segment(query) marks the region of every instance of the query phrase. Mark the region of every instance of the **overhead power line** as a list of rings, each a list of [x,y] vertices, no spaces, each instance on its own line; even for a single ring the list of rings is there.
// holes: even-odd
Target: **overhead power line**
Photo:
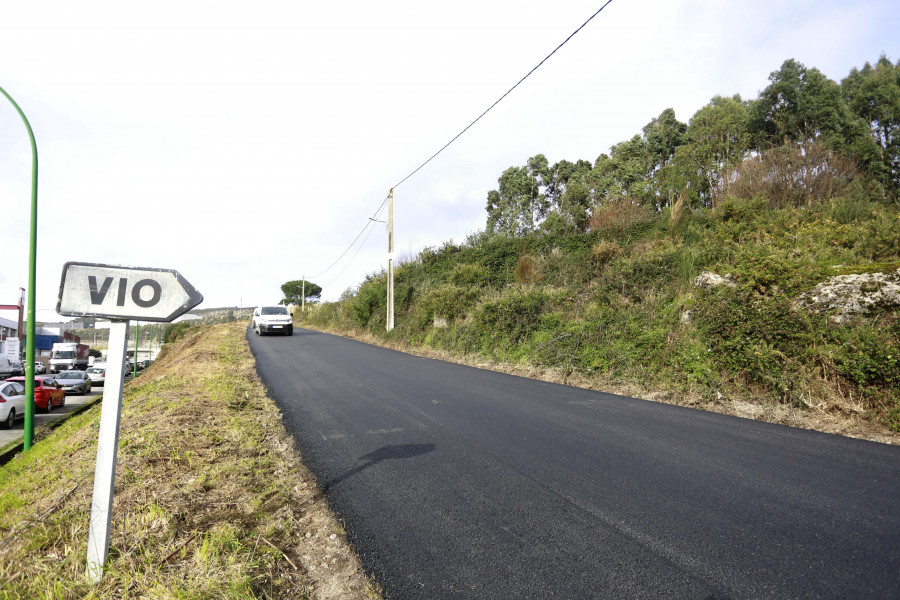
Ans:
[[[392,187],[396,188],[414,175],[423,168],[452,144],[505,98],[541,66],[580,31],[612,2],[612,0],[606,0],[608,1],[604,4],[579,27],[573,32],[560,44],[505,93],[482,113],[439,150],[413,171]]]
[[[585,27],[613,1],[607,0],[604,4],[552,51],[505,93],[441,148],[392,187],[396,188],[412,177],[450,146],[503,100]],[[360,232],[336,260],[325,269],[312,277],[316,278],[322,276],[336,266],[341,260],[354,246],[367,230],[371,233],[371,229],[377,217],[384,208],[390,196],[387,196]],[[354,259],[369,236],[368,233],[359,247],[351,258],[350,263]],[[335,279],[349,266],[348,262]]]
[[[366,223],[360,232],[336,260],[318,274],[310,276],[316,278],[322,276],[337,265],[340,260],[349,252],[360,238],[373,223],[384,209],[389,197],[387,196]]]
[[[356,257],[368,239],[374,229],[374,225],[375,221],[370,221],[368,232],[357,248],[356,251],[344,267],[329,281],[322,285],[324,286],[322,287],[330,285],[339,279]]]

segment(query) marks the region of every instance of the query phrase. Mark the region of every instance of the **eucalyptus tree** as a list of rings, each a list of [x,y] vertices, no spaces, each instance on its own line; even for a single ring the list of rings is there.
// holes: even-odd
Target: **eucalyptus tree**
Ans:
[[[593,200],[590,173],[592,166],[590,162],[585,160],[579,160],[574,163],[563,159],[549,168],[550,177],[546,189],[546,194],[550,209],[543,229],[557,233],[570,232],[584,232],[587,225],[588,213]]]
[[[841,84],[844,96],[853,112],[867,123],[875,141],[881,149],[884,179],[896,200],[900,191],[900,61],[894,65],[885,55],[881,56],[874,66],[867,62],[861,70],[854,68]]]
[[[664,178],[669,186],[679,190],[686,190],[694,205],[699,202],[709,206],[714,194],[727,195],[731,172],[740,164],[751,149],[751,138],[747,105],[738,95],[731,97],[716,96],[706,105],[698,110],[689,121],[685,134],[685,143],[677,147],[673,158],[663,170]]]
[[[498,180],[498,189],[489,191],[487,201],[487,230],[492,232],[520,236],[534,232],[539,222],[545,218],[550,207],[545,191],[550,178],[550,169],[545,155],[539,154],[528,159],[525,166],[518,167],[514,166],[506,169]]]
[[[657,117],[652,120],[642,129],[647,155],[647,166],[649,171],[646,175],[658,208],[671,203],[680,190],[676,180],[674,181],[669,177],[670,173],[665,168],[673,158],[677,148],[686,142],[686,136],[687,124],[678,121],[672,108],[667,108]]]

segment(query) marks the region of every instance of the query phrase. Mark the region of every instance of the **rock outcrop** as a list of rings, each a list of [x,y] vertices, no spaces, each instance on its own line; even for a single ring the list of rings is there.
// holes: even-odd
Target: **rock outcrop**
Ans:
[[[830,317],[833,322],[842,323],[855,316],[868,316],[900,308],[900,269],[894,273],[869,273],[835,276],[818,285],[810,291],[802,294],[798,297],[797,306],[817,312],[837,310],[838,313]]]

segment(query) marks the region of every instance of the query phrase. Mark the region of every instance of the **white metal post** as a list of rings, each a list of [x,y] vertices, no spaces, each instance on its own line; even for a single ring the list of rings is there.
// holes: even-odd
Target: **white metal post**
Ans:
[[[393,235],[393,189],[391,189],[389,196],[388,227],[388,271],[387,294],[387,321],[386,328],[389,333],[394,327],[394,274]]]
[[[124,379],[124,368],[128,341],[129,321],[113,321],[110,325],[106,374],[99,430],[92,505],[88,543],[86,576],[90,582],[97,583],[103,578],[103,567],[108,554],[112,506]]]

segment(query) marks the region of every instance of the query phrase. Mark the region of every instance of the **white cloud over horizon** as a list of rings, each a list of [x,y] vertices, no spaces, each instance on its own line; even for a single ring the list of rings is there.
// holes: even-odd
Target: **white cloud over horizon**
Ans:
[[[202,308],[277,302],[283,281],[319,274],[342,253],[395,184],[441,147],[514,84],[602,5],[581,0],[503,2],[462,0],[313,3],[266,0],[258,2],[167,1],[125,3],[103,0],[69,3],[37,0],[6,6],[0,28],[0,85],[17,100],[34,128],[40,159],[37,309],[54,308],[63,263],[70,260],[177,269],[206,296]],[[765,0],[752,5],[691,0],[614,0],[601,14],[450,148],[395,190],[396,253],[413,254],[425,246],[461,239],[484,225],[486,196],[504,169],[541,152],[551,161],[594,159],[669,107],[685,122],[716,94],[754,98],[785,59],[794,58],[836,80],[882,54],[900,60],[900,6],[888,1]],[[31,153],[24,127],[6,99],[0,99],[0,202],[4,232],[0,303],[13,303],[27,280]],[[342,263],[317,279],[329,300],[385,266],[386,234],[379,224],[349,267]],[[38,312],[38,320],[55,320],[52,312]]]

